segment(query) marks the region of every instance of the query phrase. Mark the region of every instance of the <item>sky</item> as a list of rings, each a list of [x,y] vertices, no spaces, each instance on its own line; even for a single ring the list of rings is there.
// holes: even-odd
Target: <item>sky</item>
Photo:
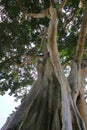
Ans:
[[[16,99],[12,96],[9,96],[8,93],[8,91],[4,96],[0,96],[0,130],[2,126],[3,126],[6,121],[6,120],[9,115],[10,114],[11,114],[14,109],[15,111],[15,106],[16,108],[19,104],[20,106],[20,101],[15,102],[17,101],[13,101]]]

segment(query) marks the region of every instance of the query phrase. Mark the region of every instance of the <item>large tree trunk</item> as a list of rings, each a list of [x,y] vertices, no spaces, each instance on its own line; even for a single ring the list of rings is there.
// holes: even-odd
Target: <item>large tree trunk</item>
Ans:
[[[8,122],[2,129],[3,130],[16,130],[20,128],[20,130],[47,130],[56,129],[61,130],[62,124],[61,106],[61,95],[60,86],[58,81],[55,75],[52,64],[51,63],[49,58],[45,60],[47,61],[38,64],[39,68],[39,76],[37,80],[29,94],[25,100],[22,104],[18,109],[18,110],[14,116],[14,117],[9,120],[9,124]]]
[[[78,59],[78,55],[77,53],[76,58],[73,62],[71,71],[69,79],[69,81],[65,78],[59,59],[57,48],[56,38],[57,24],[57,14],[55,9],[51,7],[50,7],[49,11],[51,16],[51,18],[48,31],[49,49],[49,55],[46,55],[42,62],[41,61],[38,65],[38,78],[30,92],[20,106],[14,115],[8,119],[7,123],[5,124],[1,130],[87,130],[87,118],[86,105],[84,101],[83,96],[80,89],[81,85],[80,81],[81,77],[81,65],[79,60]]]
[[[51,62],[49,56],[46,60],[41,63],[38,64],[39,73],[38,78],[30,92],[27,96],[26,98],[13,116],[9,118],[7,122],[3,127],[1,130],[62,130],[62,124],[63,126],[62,119],[63,115],[62,114],[62,104],[61,91],[61,87],[56,77],[53,66]],[[76,92],[77,97],[74,99],[70,92],[68,96],[72,98],[68,101],[72,100],[72,102],[70,105],[70,110],[72,114],[72,119],[71,117],[72,123],[72,130],[86,130],[87,128],[87,121],[85,125],[84,122],[83,118],[86,119],[85,111],[84,110],[85,108],[83,100],[81,94]],[[68,119],[68,115],[66,115],[67,117],[67,121]],[[69,130],[71,130],[70,129],[66,129]],[[67,109],[67,104],[66,107]],[[65,122],[66,124],[66,119]],[[68,114],[70,114],[69,112]],[[67,128],[67,126],[65,127]],[[65,112],[66,114],[66,111]]]

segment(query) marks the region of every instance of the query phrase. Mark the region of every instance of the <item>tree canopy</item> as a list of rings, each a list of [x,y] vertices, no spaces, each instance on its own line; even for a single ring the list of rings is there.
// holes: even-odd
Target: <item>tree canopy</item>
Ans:
[[[49,2],[45,1],[17,1],[6,1],[7,3],[2,1],[1,10],[1,24],[4,29],[1,33],[3,33],[3,40],[2,46],[4,42],[4,46],[1,47],[2,51],[2,57],[0,61],[1,65],[1,78],[0,82],[2,94],[9,89],[11,90],[10,94],[15,93],[16,96],[18,96],[18,92],[22,92],[23,88],[27,87],[33,83],[36,80],[31,90],[18,108],[16,112],[12,114],[12,116],[8,118],[6,124],[2,128],[2,130],[35,130],[33,129],[40,130],[87,130],[87,106],[84,100],[84,93],[83,89],[84,84],[84,80],[87,74],[86,48],[87,36],[87,5],[86,1],[81,0],[76,2],[77,1],[58,0],[60,1],[50,0]],[[69,65],[71,68],[69,76],[66,78],[64,73],[68,72],[67,71]],[[6,36],[7,40],[4,40]],[[10,26],[5,26],[5,24]]]
[[[46,9],[50,6],[50,1],[30,0],[31,1],[25,0],[20,0],[22,1],[14,0],[16,1],[12,0],[5,1],[7,0],[1,0],[0,7],[0,59],[0,93],[3,94],[9,89],[11,90],[10,94],[15,93],[17,95],[18,91],[22,91],[24,87],[27,87],[27,85],[32,85],[32,84],[35,80],[37,77],[36,67],[37,65],[38,59],[40,60],[43,56],[44,54],[41,40],[47,29],[49,22],[49,18],[41,18],[36,19],[28,16],[27,13],[38,13]],[[59,16],[58,21],[59,19],[58,29],[58,33],[57,38],[58,42],[58,46],[60,54],[61,62],[63,64],[64,68],[68,65],[70,65],[71,61],[72,60],[74,56],[77,43],[78,36],[80,31],[81,23],[83,15],[83,8],[78,8],[79,1],[72,0],[67,2],[65,7],[63,8],[62,12]],[[55,8],[57,8],[61,4],[61,0],[55,0],[54,3]],[[87,46],[85,43],[85,49],[83,59],[87,60],[86,59],[86,50]]]

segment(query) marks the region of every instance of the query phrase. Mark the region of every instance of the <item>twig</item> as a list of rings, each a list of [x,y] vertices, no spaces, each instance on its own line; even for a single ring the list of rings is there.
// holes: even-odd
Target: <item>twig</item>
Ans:
[[[63,0],[63,1],[59,8],[59,12],[61,12],[63,7],[64,7],[67,1],[68,0]]]
[[[64,25],[64,29],[66,29],[66,27],[71,23],[69,22],[73,21],[75,17],[75,13],[73,13],[73,15],[66,21]]]

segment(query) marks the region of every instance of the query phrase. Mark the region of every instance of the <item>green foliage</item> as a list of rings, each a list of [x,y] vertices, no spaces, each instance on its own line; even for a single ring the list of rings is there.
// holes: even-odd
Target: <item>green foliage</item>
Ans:
[[[31,60],[28,56],[34,56],[39,55],[43,53],[41,44],[41,40],[38,40],[39,37],[43,29],[48,27],[49,22],[49,18],[37,19],[32,18],[24,19],[24,15],[22,11],[24,10],[28,12],[38,13],[47,8],[49,8],[49,1],[45,0],[41,3],[39,3],[39,0],[22,0],[20,1],[23,8],[20,11],[20,8],[16,0],[1,0],[0,9],[1,10],[0,15],[0,66],[0,94],[2,94],[9,89],[12,90],[10,94],[15,93],[19,91],[24,87],[28,85],[32,85],[37,76],[36,69],[37,59],[33,59],[35,60],[30,64]],[[81,23],[82,13],[82,9],[79,9],[78,6],[79,1],[71,0],[73,1],[68,1],[67,5],[65,6],[63,11],[61,15],[59,16],[58,37],[58,47],[60,54],[62,63],[64,61],[65,63],[64,56],[67,62],[69,62],[74,55],[76,47],[79,31]],[[58,8],[60,4],[59,0],[58,2],[55,2],[55,7]],[[23,62],[27,63],[21,66],[20,66]],[[68,21],[72,18],[71,23]],[[24,57],[25,54],[28,57]],[[29,63],[26,62],[30,61],[29,62]]]

